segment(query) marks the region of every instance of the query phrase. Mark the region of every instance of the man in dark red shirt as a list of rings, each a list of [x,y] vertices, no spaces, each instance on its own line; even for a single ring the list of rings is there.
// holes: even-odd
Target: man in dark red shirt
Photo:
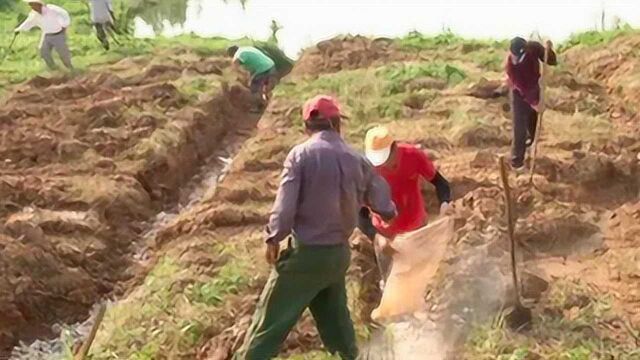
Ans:
[[[514,169],[520,169],[524,167],[524,160],[526,148],[532,144],[536,131],[540,97],[539,81],[540,77],[540,61],[544,61],[545,55],[545,47],[538,42],[527,41],[519,36],[511,40],[510,51],[507,57],[505,67],[511,92],[511,96],[513,116],[513,128],[514,138],[512,148],[512,157],[511,164]],[[552,48],[552,44],[548,40],[547,45],[549,51],[547,63],[552,66],[557,64],[556,55]]]
[[[377,260],[384,280],[389,274],[393,249],[389,245],[397,235],[413,231],[425,226],[427,222],[427,214],[421,189],[421,179],[431,182],[436,188],[437,195],[441,205],[441,215],[450,212],[451,191],[448,182],[436,169],[433,163],[421,149],[414,145],[398,142],[394,140],[386,127],[380,126],[367,131],[365,142],[365,155],[375,168],[376,172],[384,178],[390,186],[392,199],[396,206],[398,214],[392,221],[387,221],[375,213],[371,216],[365,211],[361,213],[360,229],[373,241],[376,233],[382,235],[375,246]]]

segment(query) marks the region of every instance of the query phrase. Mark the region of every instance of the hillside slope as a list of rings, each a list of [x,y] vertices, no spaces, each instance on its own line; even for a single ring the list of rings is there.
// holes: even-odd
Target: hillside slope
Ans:
[[[256,121],[246,113],[245,102],[247,90],[236,85],[229,90],[221,75],[228,63],[226,59],[200,56],[185,50],[157,52],[154,57],[144,56],[126,59],[74,78],[58,77],[49,78],[37,77],[13,90],[6,98],[0,114],[0,155],[3,165],[0,175],[0,211],[2,254],[0,265],[5,275],[0,282],[0,344],[5,350],[19,339],[28,341],[50,334],[49,326],[59,321],[73,322],[83,319],[98,298],[114,293],[122,293],[124,282],[137,273],[132,255],[142,246],[140,240],[153,226],[157,214],[180,202],[182,189],[216,151],[224,138]],[[197,96],[205,90],[213,96]]]
[[[344,137],[359,149],[366,130],[375,124],[386,123],[399,139],[422,144],[453,186],[456,209],[456,238],[449,248],[446,263],[428,297],[429,306],[421,320],[390,325],[417,346],[440,335],[433,358],[493,359],[497,358],[538,359],[637,359],[640,322],[638,284],[640,252],[640,219],[638,153],[640,149],[636,87],[638,59],[631,50],[623,59],[612,55],[637,43],[638,34],[630,33],[597,47],[574,47],[561,54],[562,64],[551,72],[540,156],[533,186],[527,185],[527,177],[513,177],[518,218],[517,235],[526,248],[520,255],[525,271],[525,294],[535,303],[533,328],[519,333],[510,332],[494,321],[510,297],[504,216],[496,162],[497,154],[508,153],[511,127],[501,69],[505,45],[499,42],[466,41],[447,33],[432,39],[415,34],[397,40],[348,37],[333,39],[307,51],[296,64],[291,77],[280,84],[268,109],[235,156],[218,184],[148,238],[150,261],[141,263],[145,276],[109,309],[93,349],[93,359],[229,359],[241,340],[269,269],[263,261],[262,233],[279,180],[282,161],[292,145],[304,139],[299,113],[302,100],[319,93],[332,93],[339,98],[352,118],[345,124]],[[182,172],[186,157],[160,157],[160,163],[125,156],[129,147],[120,144],[122,149],[105,155],[96,148],[97,158],[88,173],[98,173],[98,159],[123,173],[119,178],[138,182],[150,199],[136,199],[123,208],[143,208],[142,221],[153,214],[153,200],[163,202],[181,182],[172,177]],[[377,282],[368,244],[357,233],[352,240],[355,251],[349,285],[351,305],[365,353],[378,354],[395,346],[396,358],[411,359],[417,355],[397,344],[377,342],[376,332],[367,326],[367,316],[379,296],[369,285]],[[312,322],[307,316],[289,336],[282,355],[300,359],[329,359],[321,350]],[[40,170],[39,160],[54,170],[58,158],[50,154],[51,161],[18,156],[11,173]],[[88,200],[81,207],[62,206],[53,210],[105,212]],[[231,125],[240,116],[232,105],[218,120]],[[424,188],[432,216],[437,216],[433,189]],[[116,185],[112,187],[124,192],[135,188]],[[11,221],[17,208],[3,214]],[[104,216],[98,222],[109,225],[112,218]],[[38,212],[29,219],[47,219]],[[47,224],[38,225],[47,237]],[[115,236],[107,232],[102,242]],[[85,228],[73,221],[73,229]],[[183,144],[193,144],[187,136]]]

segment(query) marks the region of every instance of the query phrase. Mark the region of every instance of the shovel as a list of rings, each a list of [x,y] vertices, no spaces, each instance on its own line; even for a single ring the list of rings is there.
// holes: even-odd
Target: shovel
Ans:
[[[515,248],[516,244],[514,232],[514,220],[512,208],[512,203],[509,183],[504,156],[500,156],[499,160],[500,170],[505,196],[505,203],[508,227],[508,232],[510,243],[510,249],[511,263],[514,291],[514,307],[505,315],[505,319],[510,328],[518,330],[527,326],[532,321],[532,314],[530,309],[522,305],[520,295],[520,288],[518,279],[516,259]]]
[[[8,48],[8,53],[10,53],[12,52],[12,48],[14,44],[19,33],[18,32],[14,32],[14,35],[10,44]]]
[[[10,44],[6,50],[2,55],[1,58],[4,60],[8,55],[12,53],[12,48],[16,40],[18,34],[16,31],[13,36],[12,40]]]
[[[534,136],[532,147],[531,161],[529,183],[532,184],[533,182],[533,177],[535,169],[535,164],[537,153],[538,142],[541,136],[542,130],[542,122],[545,109],[545,84],[547,69],[547,64],[550,50],[548,42],[545,46],[544,60],[541,74],[539,84],[540,82],[540,100],[539,102],[541,109],[540,113],[538,115],[538,119],[537,130]]]

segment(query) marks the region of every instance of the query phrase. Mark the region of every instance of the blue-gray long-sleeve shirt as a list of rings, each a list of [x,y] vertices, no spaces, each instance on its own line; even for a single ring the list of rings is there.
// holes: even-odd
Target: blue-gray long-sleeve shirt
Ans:
[[[385,218],[390,219],[396,215],[396,209],[391,199],[389,187],[382,177],[374,173],[372,167],[365,158],[346,144],[338,133],[331,130],[316,133],[303,143],[294,147],[286,158],[281,182],[267,228],[267,242],[280,242],[292,233],[298,241],[306,245],[332,245],[346,243],[357,223],[358,212],[362,206],[367,206]]]

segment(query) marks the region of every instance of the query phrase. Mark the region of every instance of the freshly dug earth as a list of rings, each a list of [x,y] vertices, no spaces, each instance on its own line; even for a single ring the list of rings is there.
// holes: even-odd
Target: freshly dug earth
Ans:
[[[73,78],[36,78],[17,88],[8,97],[0,112],[0,160],[3,164],[0,172],[0,269],[3,275],[0,281],[0,355],[8,351],[19,340],[29,341],[52,334],[49,326],[58,322],[75,322],[84,319],[95,301],[104,296],[122,293],[124,282],[138,272],[131,258],[136,242],[143,235],[154,215],[176,202],[181,186],[195,174],[203,162],[217,147],[226,134],[255,120],[246,115],[247,90],[237,85],[229,87],[220,76],[224,59],[205,59],[189,52],[180,52],[164,63],[153,63],[144,57],[124,60],[95,72]],[[184,86],[198,78],[211,83],[207,87],[212,93],[205,99],[194,99]]]
[[[196,205],[180,214],[155,237],[155,260],[146,279],[109,311],[95,344],[95,359],[130,358],[227,360],[240,345],[269,268],[263,263],[263,230],[279,181],[280,167],[290,147],[303,140],[297,99],[323,92],[336,93],[352,116],[342,132],[346,139],[360,148],[365,129],[376,123],[386,123],[400,139],[422,144],[452,185],[455,202],[455,240],[449,246],[445,262],[427,294],[428,303],[415,328],[401,321],[391,326],[407,339],[429,339],[445,336],[434,359],[512,357],[519,348],[536,349],[531,358],[552,357],[567,349],[583,348],[593,339],[601,340],[606,349],[627,355],[637,347],[632,329],[640,327],[637,286],[638,234],[638,148],[637,104],[623,102],[616,92],[609,91],[607,73],[595,76],[566,55],[572,71],[554,70],[549,81],[550,104],[545,116],[544,131],[533,185],[528,185],[528,176],[512,176],[516,213],[520,219],[515,230],[523,250],[518,253],[523,266],[523,294],[535,304],[533,329],[520,337],[509,335],[487,339],[498,328],[483,329],[473,336],[475,327],[492,321],[513,297],[509,274],[506,229],[496,158],[499,153],[508,153],[511,125],[504,106],[508,101],[500,80],[503,75],[489,70],[475,58],[480,51],[473,46],[455,45],[418,52],[399,49],[393,42],[354,37],[329,40],[303,54],[290,80],[282,83],[255,134],[233,159],[226,177]],[[385,87],[398,79],[376,78],[396,62],[410,61],[408,69],[426,53],[453,62],[465,72],[466,78],[460,84],[431,80],[412,86],[390,87],[402,92],[395,97],[422,98],[420,102],[407,101],[395,115],[377,111],[387,98],[372,98],[371,77]],[[379,300],[378,277],[370,243],[357,233],[353,236],[353,264],[349,276],[350,306],[360,334],[368,333],[369,315]],[[282,355],[303,354],[322,348],[311,320],[306,316],[285,341]],[[425,186],[426,203],[433,217],[438,216],[434,190]],[[575,282],[589,290],[588,297],[565,284]],[[614,293],[606,312],[597,301]],[[362,74],[362,83],[334,86]],[[417,354],[401,353],[395,358],[410,359]],[[379,350],[374,340],[365,349]],[[146,187],[153,189],[156,182],[145,180]],[[38,218],[47,218],[50,213],[38,213]],[[615,318],[627,319],[624,327]],[[582,319],[590,321],[586,332]],[[365,107],[373,101],[373,110]]]
[[[549,81],[552,96],[545,120],[541,156],[533,186],[528,186],[526,175],[512,180],[519,222],[516,233],[524,249],[519,256],[524,265],[524,293],[529,301],[535,301],[534,318],[556,310],[553,297],[559,284],[576,279],[598,286],[599,297],[615,284],[614,315],[628,318],[631,328],[640,326],[635,295],[621,296],[623,290],[635,294],[630,259],[613,261],[602,253],[605,248],[621,257],[620,241],[633,250],[627,254],[632,257],[640,247],[635,230],[623,231],[638,219],[634,211],[640,185],[637,152],[639,130],[634,121],[638,109],[608,90],[602,78],[611,75],[605,72],[599,78],[578,66],[577,72],[555,70]],[[473,359],[476,349],[465,348],[465,340],[478,322],[489,321],[513,300],[508,263],[508,246],[495,153],[508,153],[510,133],[509,114],[501,111],[507,98],[498,77],[487,80],[480,67],[467,63],[470,80],[456,89],[440,91],[431,101],[428,108],[393,122],[383,119],[363,119],[367,122],[386,122],[400,138],[424,144],[452,185],[456,204],[456,240],[450,245],[447,262],[429,295],[429,307],[425,309],[427,321],[412,327],[400,322],[393,329],[399,337],[423,334],[422,339],[444,337],[433,359],[442,359],[448,356]],[[266,220],[267,212],[246,211],[237,215],[226,203],[253,203],[266,210],[278,183],[279,166],[291,144],[304,139],[290,129],[299,121],[286,106],[298,106],[277,95],[250,150],[241,152],[228,179],[221,184],[216,196],[206,200],[195,213],[186,214],[164,233],[167,238],[179,237],[188,243],[190,235],[219,229],[225,226],[248,226],[258,233]],[[292,82],[308,90],[306,76],[371,66],[412,58],[412,54],[400,53],[392,47],[376,48],[369,39],[355,38],[329,40],[306,52],[293,72],[298,76]],[[368,241],[355,234],[352,285],[360,297],[353,304],[355,320],[365,324],[380,295],[375,286],[379,280]],[[243,292],[246,297],[241,301],[229,299],[236,324],[223,331],[215,330],[213,338],[201,349],[200,359],[228,359],[239,344],[248,323],[258,287],[251,287]],[[309,343],[308,335],[316,333],[309,321],[303,321],[288,338],[282,354],[303,353],[320,348],[317,338]],[[613,331],[605,324],[590,324],[598,337],[610,343],[612,349],[629,352],[635,345],[633,334],[620,327]],[[599,280],[603,277],[580,270],[602,268],[604,264],[621,274],[617,281],[606,286]],[[344,133],[351,142],[361,144],[360,123],[350,120]],[[483,118],[481,122],[466,124],[456,117],[455,109],[463,109],[473,118]],[[585,266],[566,264],[561,271],[544,265],[559,259],[570,259]],[[544,344],[545,323],[541,322],[531,340]],[[446,140],[433,138],[432,127],[450,132]],[[429,209],[436,209],[433,189],[425,190]],[[399,349],[396,358],[423,358]],[[613,226],[602,223],[613,212],[617,215]],[[374,358],[386,359],[380,349],[372,346]],[[624,239],[612,243],[611,231]],[[377,49],[376,56],[366,56],[371,49]],[[348,94],[337,94],[350,103]],[[420,335],[413,348],[420,348]],[[259,149],[270,155],[261,157]],[[244,241],[232,236],[229,241]],[[241,178],[256,179],[242,183]],[[264,269],[259,282],[265,279]]]

